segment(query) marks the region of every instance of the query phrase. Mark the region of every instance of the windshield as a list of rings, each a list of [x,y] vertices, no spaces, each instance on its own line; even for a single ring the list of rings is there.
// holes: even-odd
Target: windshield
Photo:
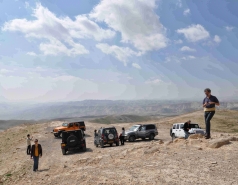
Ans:
[[[199,125],[197,124],[190,124],[190,128],[199,128]]]
[[[140,126],[133,126],[128,130],[131,131],[137,131]]]
[[[62,125],[63,127],[67,127],[68,125],[68,123],[63,123]]]

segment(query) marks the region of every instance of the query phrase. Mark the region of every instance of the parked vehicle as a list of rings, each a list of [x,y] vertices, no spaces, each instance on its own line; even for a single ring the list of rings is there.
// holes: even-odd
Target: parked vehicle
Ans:
[[[140,138],[144,140],[144,139],[149,138],[150,140],[154,140],[155,136],[158,135],[158,131],[156,125],[154,124],[142,124],[144,125],[138,124],[140,125],[135,125],[130,128],[130,129],[125,132],[125,140],[130,140],[128,141],[133,142],[137,139]]]
[[[63,156],[64,155],[66,155],[67,151],[72,151],[81,150],[85,152],[86,150],[86,146],[85,135],[83,131],[81,130],[74,130],[72,131],[66,131],[62,132],[62,140],[61,147]]]
[[[82,121],[80,122],[64,123],[63,122],[62,126],[54,128],[52,133],[53,133],[55,137],[60,137],[61,139],[62,135],[62,132],[65,131],[77,130],[82,129],[84,131],[86,131],[86,127],[84,122]]]
[[[110,144],[108,145],[113,146],[113,144],[116,144],[116,146],[119,146],[119,142],[118,133],[115,127],[108,127],[106,128],[100,128],[97,133],[97,134],[94,139],[94,143],[96,147],[101,146],[102,149],[105,145]]]
[[[184,123],[175,123],[170,130],[170,137],[171,135],[172,139],[179,138],[183,138],[185,137],[185,133],[183,127],[184,129]],[[191,123],[190,126],[191,129],[189,130],[189,134],[200,134],[205,135],[205,130],[201,128],[198,124],[194,123]]]

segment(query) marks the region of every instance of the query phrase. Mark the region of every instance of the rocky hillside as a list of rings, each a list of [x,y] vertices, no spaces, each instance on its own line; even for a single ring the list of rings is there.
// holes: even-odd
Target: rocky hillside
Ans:
[[[172,143],[169,135],[170,121],[168,117],[166,120],[158,120],[154,122],[158,128],[159,134],[154,141],[145,141],[139,140],[133,143],[126,142],[124,146],[113,147],[97,148],[93,145],[93,130],[106,125],[86,122],[87,129],[86,133],[87,149],[87,153],[69,153],[65,156],[62,155],[60,147],[61,140],[54,138],[50,131],[56,126],[61,125],[61,122],[57,121],[40,124],[24,125],[12,128],[0,133],[0,138],[1,142],[0,149],[0,184],[8,185],[17,184],[15,185],[29,184],[42,185],[59,184],[63,185],[78,184],[92,185],[99,184],[140,184],[183,185],[199,184],[218,185],[236,185],[238,181],[237,170],[238,162],[237,158],[238,154],[238,134],[219,133],[212,131],[212,139],[206,140],[199,136],[193,137],[186,141],[183,139],[177,139]],[[26,154],[26,136],[29,133],[38,139],[43,148],[43,156],[40,160],[39,171],[33,173],[32,168],[33,161]],[[120,131],[122,127],[128,128],[135,123],[112,124]],[[172,122],[185,117],[176,117]],[[189,116],[193,116],[197,113],[195,113]],[[186,117],[190,115],[182,115]]]

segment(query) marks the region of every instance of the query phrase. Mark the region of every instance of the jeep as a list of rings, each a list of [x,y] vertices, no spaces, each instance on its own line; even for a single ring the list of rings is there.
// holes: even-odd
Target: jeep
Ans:
[[[80,122],[64,123],[63,122],[62,126],[54,128],[52,133],[53,133],[55,137],[59,137],[62,138],[62,132],[65,131],[75,130],[82,129],[84,131],[86,131],[85,123],[82,121]]]
[[[170,130],[170,135],[172,138],[173,141],[176,138],[185,138],[185,133],[183,127],[184,129],[184,123],[175,123]],[[190,127],[191,129],[189,130],[189,134],[200,134],[205,135],[205,130],[201,129],[201,128],[198,124],[194,123],[190,123]]]
[[[130,128],[130,129],[125,132],[125,140],[130,140],[128,141],[133,142],[137,139],[140,138],[144,140],[147,138],[151,139],[149,140],[154,140],[155,136],[158,135],[158,131],[156,125],[154,124],[138,124],[140,125],[135,125]]]
[[[81,130],[74,130],[72,131],[63,131],[62,134],[62,140],[61,147],[63,156],[64,155],[66,155],[67,151],[70,151],[81,150],[85,152],[86,150],[86,146],[85,135],[83,131]]]
[[[94,143],[96,147],[100,146],[102,149],[105,145],[109,144],[110,146],[114,146],[113,145],[115,142],[116,146],[119,146],[119,142],[118,133],[115,127],[109,127],[105,128],[100,128],[94,139]]]

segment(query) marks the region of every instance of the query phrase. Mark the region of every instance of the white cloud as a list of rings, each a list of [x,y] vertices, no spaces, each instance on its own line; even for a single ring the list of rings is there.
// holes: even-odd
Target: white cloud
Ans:
[[[145,82],[145,84],[153,84],[154,85],[163,83],[164,82],[160,79],[156,78],[157,79],[150,79]]]
[[[157,7],[156,0],[129,0],[122,0],[114,1],[102,0],[93,10],[90,14],[89,17],[94,19],[100,22],[105,22],[108,26],[116,31],[120,32],[121,36],[121,42],[133,44],[134,47],[143,52],[154,50],[158,50],[167,46],[168,40],[165,35],[166,30],[160,22],[158,16],[155,11]]]
[[[114,45],[111,46],[105,43],[100,43],[95,46],[103,52],[107,54],[110,54],[114,56],[119,60],[123,62],[126,67],[128,60],[129,57],[134,56],[140,56],[141,54],[142,53],[138,53],[134,51],[127,47],[121,47]]]
[[[190,14],[190,9],[185,9],[187,10],[184,10],[183,14],[186,16]]]
[[[227,31],[232,31],[234,28],[235,27],[227,26],[225,27]]]
[[[182,3],[181,0],[177,0],[176,5],[181,8],[182,7]]]
[[[36,56],[36,53],[34,52],[27,52],[27,55],[34,56]]]
[[[76,55],[90,53],[87,49],[79,43],[75,41],[77,39],[92,38],[98,41],[114,37],[115,32],[109,29],[103,29],[99,27],[96,23],[92,21],[85,15],[79,15],[75,17],[75,20],[73,20],[68,17],[58,17],[47,9],[39,4],[35,8],[32,16],[36,18],[35,20],[19,19],[14,19],[5,23],[2,29],[4,31],[18,31],[24,33],[26,37],[31,37],[43,40],[47,40],[49,42],[42,41],[40,45],[40,49],[44,54],[49,55],[57,55],[59,51],[59,53],[71,56],[72,55]],[[56,46],[53,45],[56,44]],[[46,50],[49,49],[49,51]]]
[[[180,29],[177,30],[177,33],[184,34],[184,35],[187,40],[191,42],[195,42],[209,38],[209,36],[210,36],[208,31],[201,25],[197,24],[198,25],[192,25],[186,28]]]
[[[132,63],[132,66],[138,69],[141,69],[141,66],[140,65],[136,63]]]
[[[195,59],[196,57],[190,55],[190,56],[183,57],[180,59],[184,60]]]
[[[29,2],[25,2],[25,8],[28,8],[29,6]]]
[[[179,50],[184,51],[188,51],[193,52],[197,50],[191,48],[187,46],[184,46]]]
[[[12,71],[5,69],[1,69],[0,72],[0,74],[6,74],[12,72]]]
[[[177,44],[182,44],[183,42],[180,38],[179,40],[175,40],[174,43]]]
[[[214,36],[214,40],[216,43],[220,43],[221,41],[220,37],[217,35]]]

